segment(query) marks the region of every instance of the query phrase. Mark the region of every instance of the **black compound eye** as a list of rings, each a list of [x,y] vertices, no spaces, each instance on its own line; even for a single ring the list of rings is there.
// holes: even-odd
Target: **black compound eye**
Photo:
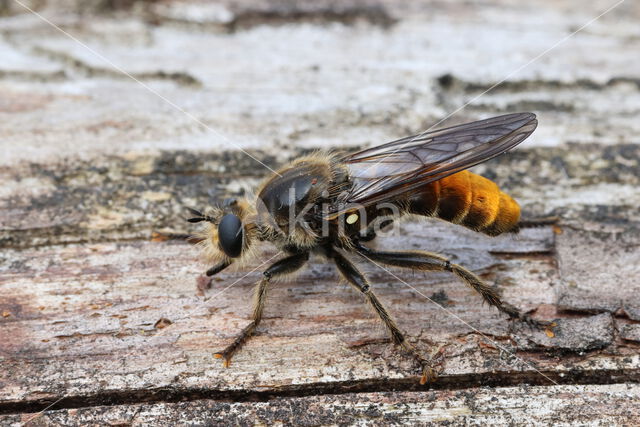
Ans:
[[[243,244],[243,228],[241,220],[235,214],[227,214],[222,217],[218,227],[218,233],[220,245],[226,255],[233,258],[240,256]]]

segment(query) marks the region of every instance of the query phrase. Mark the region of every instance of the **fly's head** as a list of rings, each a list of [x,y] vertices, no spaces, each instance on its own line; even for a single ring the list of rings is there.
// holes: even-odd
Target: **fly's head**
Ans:
[[[204,255],[207,261],[232,263],[244,259],[250,253],[251,245],[256,236],[256,227],[253,221],[255,214],[248,200],[244,199],[227,199],[222,206],[212,208],[205,213],[192,209],[188,210],[195,216],[187,220],[192,223],[204,223],[204,227],[199,236]]]

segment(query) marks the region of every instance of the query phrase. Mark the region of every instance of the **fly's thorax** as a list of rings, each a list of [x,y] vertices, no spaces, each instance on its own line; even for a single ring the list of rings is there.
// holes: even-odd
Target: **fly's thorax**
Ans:
[[[365,206],[357,204],[348,204],[343,206],[340,213],[329,218],[327,222],[328,230],[322,236],[328,236],[330,241],[334,241],[341,242],[341,246],[346,248],[351,247],[353,239],[360,235],[372,234],[378,236],[385,236],[393,234],[395,228],[389,226],[394,220],[404,216],[407,212],[406,203],[400,200],[393,200]]]
[[[269,178],[261,187],[256,198],[256,209],[260,224],[267,230],[267,234],[281,240],[298,247],[309,247],[315,245],[321,233],[320,214],[323,201],[331,198],[331,191],[335,178],[332,166],[332,157],[328,155],[316,154],[311,156],[298,159],[290,165],[279,170],[277,174]]]

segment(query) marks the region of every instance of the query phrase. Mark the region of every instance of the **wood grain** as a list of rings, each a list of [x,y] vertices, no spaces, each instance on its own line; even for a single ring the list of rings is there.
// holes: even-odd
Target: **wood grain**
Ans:
[[[504,77],[611,6],[605,0],[586,5],[576,0],[463,2],[287,2],[248,0],[239,2],[109,2],[110,9],[90,3],[47,0],[31,4],[48,19],[108,59],[109,63],[19,6],[0,4],[0,129],[0,423],[9,425],[162,424],[378,424],[425,423],[508,424],[632,424],[640,411],[638,396],[640,377],[640,217],[639,72],[629,55],[638,49],[636,5],[626,2],[476,99]],[[553,337],[510,322],[452,276],[381,269],[354,257],[411,341],[426,354],[440,350],[447,356],[439,381],[422,388],[413,360],[395,350],[370,309],[323,258],[316,258],[294,279],[271,286],[263,324],[226,370],[214,356],[249,322],[252,287],[269,261],[280,255],[265,245],[254,263],[220,275],[207,287],[197,249],[186,242],[154,239],[157,232],[193,233],[184,219],[186,207],[202,208],[253,189],[273,168],[317,148],[345,150],[374,145],[426,129],[469,101],[473,102],[440,125],[519,111],[535,111],[541,124],[532,137],[514,152],[473,168],[519,200],[526,220],[554,217],[558,220],[493,239],[440,221],[410,221],[376,244],[389,250],[422,249],[438,252],[478,273],[515,305],[558,324]]]
[[[231,424],[245,426],[260,424],[292,424],[308,426],[323,424],[333,424],[338,420],[345,424],[374,425],[423,424],[429,423],[500,424],[541,424],[568,425],[597,423],[606,424],[634,424],[640,414],[635,402],[640,396],[639,388],[635,383],[599,386],[543,386],[499,387],[488,389],[471,388],[463,390],[441,391],[360,393],[292,398],[280,398],[262,402],[222,402],[215,400],[195,400],[190,402],[103,406],[49,412],[32,419],[34,414],[13,415],[0,418],[8,424],[17,424],[29,420],[35,425],[84,425],[97,422],[121,425],[147,425],[151,423],[209,424]],[[495,406],[501,401],[500,412]]]

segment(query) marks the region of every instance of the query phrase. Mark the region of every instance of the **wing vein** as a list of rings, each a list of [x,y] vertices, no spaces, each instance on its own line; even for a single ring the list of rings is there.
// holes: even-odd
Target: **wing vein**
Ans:
[[[536,116],[532,113],[515,113],[464,124],[403,138],[375,147],[356,152],[341,159],[348,167],[351,187],[344,191],[338,202],[328,213],[332,217],[341,213],[344,205],[359,204],[365,206],[406,196],[421,186],[473,166],[508,151],[528,137],[535,129],[537,125]]]

